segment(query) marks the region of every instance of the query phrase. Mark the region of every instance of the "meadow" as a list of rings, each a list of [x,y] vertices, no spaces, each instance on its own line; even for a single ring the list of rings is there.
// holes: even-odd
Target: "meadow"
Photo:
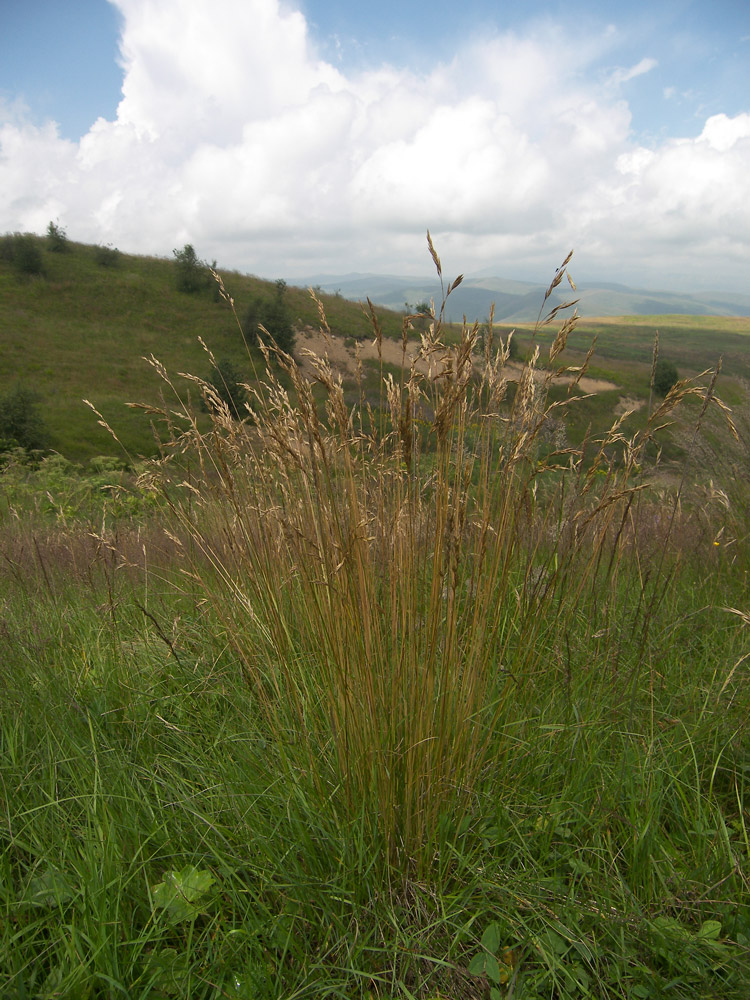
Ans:
[[[748,670],[748,451],[740,350],[732,361],[735,331],[723,320],[703,339],[686,327],[680,380],[664,397],[653,391],[654,346],[613,323],[611,346],[589,357],[568,312],[517,334],[522,360],[514,366],[506,330],[445,326],[440,302],[427,322],[375,312],[345,335],[373,340],[378,360],[345,379],[323,356],[300,365],[268,343],[243,355],[252,377],[245,419],[237,420],[208,378],[212,356],[240,347],[238,277],[223,274],[218,296],[181,297],[168,288],[168,261],[126,262],[151,323],[179,330],[186,348],[165,333],[160,355],[126,291],[98,293],[113,352],[91,355],[95,381],[87,386],[80,346],[96,310],[47,338],[50,386],[67,356],[66,385],[96,404],[59,433],[63,454],[4,456],[0,499],[0,995],[21,998],[380,998],[386,1000],[572,1000],[576,998],[745,1000],[750,980],[750,766]],[[24,286],[29,362],[35,358],[36,302],[58,319],[76,281],[51,273]],[[343,333],[350,306],[300,295],[296,311],[308,324]],[[589,374],[609,378],[643,405],[630,414],[578,390]],[[131,354],[156,354],[141,395]],[[660,347],[676,355],[680,325],[660,329]],[[397,333],[404,364],[386,363],[384,343]],[[126,422],[119,407],[122,389],[143,403]],[[83,248],[52,265],[88,268]],[[159,440],[133,461],[145,425]],[[20,350],[9,337],[2,348],[20,372]],[[729,376],[717,372],[716,344],[725,347]],[[565,279],[567,261],[555,275],[548,295]],[[188,343],[200,333],[213,354]],[[109,390],[106,366],[121,374]]]

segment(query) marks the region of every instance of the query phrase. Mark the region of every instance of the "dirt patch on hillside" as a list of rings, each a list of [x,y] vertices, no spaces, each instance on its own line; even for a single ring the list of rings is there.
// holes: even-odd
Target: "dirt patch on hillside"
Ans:
[[[616,384],[606,380],[584,376],[577,382],[583,393],[594,393],[617,390]],[[518,381],[523,369],[522,365],[510,362],[507,366],[510,381]],[[554,381],[556,385],[569,385],[575,382],[575,376],[569,375],[561,375],[556,377]],[[535,379],[539,381],[545,377],[546,373],[538,370],[535,374]]]
[[[327,336],[319,330],[307,327],[298,332],[295,353],[302,372],[308,377],[314,377],[314,367],[307,352],[322,358],[327,358],[333,369],[345,379],[355,377],[357,368],[356,346],[346,346],[344,338],[335,335]],[[382,362],[400,367],[404,360],[401,342],[393,339],[384,338],[381,344]],[[584,377],[578,383],[582,392],[593,393],[616,390],[618,386],[606,380]],[[358,342],[360,361],[380,360],[376,341],[368,339]],[[409,341],[406,353],[406,365],[410,366],[418,354],[420,346],[417,341]],[[510,381],[518,381],[522,371],[522,365],[510,362],[507,366],[507,376]],[[428,371],[428,362],[424,359],[416,359],[416,369],[425,375]],[[574,380],[574,376],[561,376],[554,381],[559,385],[570,385]],[[545,372],[536,372],[537,381],[544,378]]]
[[[357,346],[346,346],[344,338],[335,335],[327,336],[319,330],[306,328],[298,333],[295,354],[303,373],[309,377],[315,374],[308,352],[320,358],[327,358],[333,369],[344,378],[355,377],[357,368],[357,348],[358,346],[360,361],[379,360],[378,348],[374,340],[367,339],[360,341]],[[381,343],[382,361],[400,367],[404,360],[401,342],[385,337]],[[415,341],[408,344],[406,355],[406,364],[410,366],[420,347]],[[417,362],[417,369],[424,373],[428,372],[426,363],[423,359]]]
[[[630,396],[621,396],[615,407],[614,412],[616,416],[621,416],[627,412],[635,412],[641,409],[645,406],[645,400]]]

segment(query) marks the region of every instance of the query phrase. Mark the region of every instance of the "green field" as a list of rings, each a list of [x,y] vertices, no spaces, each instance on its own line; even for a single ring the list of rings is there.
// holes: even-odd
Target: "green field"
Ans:
[[[750,978],[750,607],[750,468],[740,356],[731,323],[659,327],[662,346],[685,376],[698,374],[716,347],[725,353],[726,379],[680,383],[666,399],[650,392],[651,323],[588,322],[550,362],[553,335],[537,330],[542,359],[508,384],[501,368],[481,367],[474,330],[426,329],[422,356],[436,377],[368,363],[359,385],[321,366],[313,387],[290,361],[247,353],[226,302],[175,291],[172,262],[123,257],[117,268],[101,268],[92,247],[49,259],[47,277],[22,280],[8,268],[0,272],[0,304],[11,335],[2,339],[5,386],[22,379],[38,391],[60,455],[4,452],[0,484],[0,997],[17,998],[313,1000],[746,1000]],[[257,369],[253,421],[199,405],[200,385],[175,378],[180,393],[159,402],[159,375],[137,358],[152,351],[173,371],[211,372],[197,336],[221,355]],[[547,368],[577,364],[594,331],[604,347],[590,373],[617,383],[598,403],[545,381]],[[149,399],[162,446],[159,461],[124,462],[79,396],[92,399],[134,453],[149,454],[152,436],[125,401]],[[333,297],[329,321],[335,333],[374,338],[357,307]],[[237,275],[224,276],[238,306],[274,288]],[[610,427],[622,395],[645,400],[632,420]],[[301,291],[288,289],[299,320],[314,325],[317,309]],[[736,394],[737,440],[716,395]],[[382,314],[386,335],[398,336],[403,317]],[[518,335],[528,355],[532,332]]]

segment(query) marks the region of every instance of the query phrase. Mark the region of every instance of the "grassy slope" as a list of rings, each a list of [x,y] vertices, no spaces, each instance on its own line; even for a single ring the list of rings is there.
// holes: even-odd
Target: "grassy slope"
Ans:
[[[557,672],[540,679],[534,701],[520,700],[503,728],[508,737],[481,789],[475,827],[439,887],[414,882],[409,897],[389,896],[369,861],[377,858],[355,824],[339,829],[292,789],[258,720],[250,688],[199,613],[171,595],[132,589],[102,563],[92,564],[96,588],[72,587],[53,574],[46,595],[30,596],[43,577],[31,574],[0,636],[6,703],[0,746],[0,782],[8,794],[7,837],[0,840],[0,990],[3,996],[59,996],[271,1000],[289,998],[483,1000],[489,983],[466,972],[494,932],[501,979],[500,998],[575,1000],[743,1000],[750,970],[750,909],[742,872],[748,862],[747,821],[739,807],[748,780],[741,680],[721,691],[727,669],[740,650],[731,621],[706,609],[709,586],[684,587],[659,617],[653,671],[638,672],[627,694],[605,670],[589,671],[577,658],[567,682]],[[172,917],[155,894],[161,882],[193,865],[213,881],[199,908]],[[153,621],[136,610],[135,601],[148,608]]]
[[[660,355],[674,362],[682,378],[693,377],[713,368],[721,358],[723,394],[737,400],[743,397],[737,379],[750,379],[750,319],[742,318],[664,316],[643,317],[581,319],[570,339],[561,361],[570,364],[580,364],[594,342],[595,350],[590,371],[591,375],[615,382],[624,394],[640,397],[648,396],[650,375],[655,337],[658,332]],[[519,327],[516,334],[522,347],[527,347],[530,342],[531,331],[530,327]],[[556,326],[537,337],[542,349],[553,340]]]
[[[197,339],[202,336],[217,358],[229,358],[251,377],[251,366],[234,318],[224,301],[215,301],[211,289],[192,296],[177,292],[172,260],[122,255],[116,268],[98,266],[93,247],[73,243],[69,254],[44,253],[45,278],[19,279],[8,264],[0,260],[0,393],[19,381],[41,394],[43,416],[53,432],[52,447],[73,460],[86,460],[97,454],[113,454],[114,444],[81,399],[89,398],[118,432],[125,447],[133,455],[154,453],[154,443],[147,417],[122,405],[134,401],[156,402],[161,384],[143,358],[153,354],[173,373],[181,370],[208,377],[211,366]],[[682,376],[695,375],[724,358],[723,397],[732,405],[744,398],[736,377],[750,378],[749,319],[673,316],[586,320],[577,328],[561,361],[570,364],[580,363],[595,336],[598,342],[592,373],[615,382],[619,389],[580,404],[570,422],[570,440],[579,440],[590,423],[600,429],[609,423],[620,396],[647,399],[654,332],[659,331],[662,353],[676,362]],[[336,296],[322,296],[332,331],[352,338],[370,335],[369,324],[359,305]],[[241,318],[252,298],[271,296],[273,285],[250,276],[224,272],[228,292],[233,296]],[[306,289],[289,288],[288,305],[296,323],[318,325],[317,311]],[[379,309],[385,336],[400,336],[401,316]],[[529,328],[518,328],[517,336],[522,348],[529,346]],[[554,335],[552,326],[538,337],[543,347]]]
[[[53,431],[52,448],[77,461],[113,452],[113,441],[81,400],[88,397],[117,431],[124,445],[133,455],[154,453],[154,443],[146,416],[123,406],[127,402],[157,402],[160,383],[144,359],[153,353],[173,373],[184,371],[207,377],[212,369],[198,340],[201,336],[217,357],[230,359],[251,377],[249,359],[234,318],[225,302],[215,301],[211,289],[190,296],[176,291],[174,264],[171,260],[122,255],[116,268],[104,268],[96,263],[94,247],[72,244],[69,254],[44,253],[45,278],[19,279],[8,263],[0,260],[0,394],[19,381],[42,396],[42,416]],[[370,328],[358,305],[333,296],[325,298],[332,329],[347,336],[361,336]],[[242,317],[251,299],[271,297],[273,284],[248,276],[224,273],[228,293],[234,297],[238,314]],[[289,288],[287,298],[292,317],[300,324],[317,323],[317,310],[305,289]],[[400,317],[382,312],[387,334],[394,335],[400,328]]]

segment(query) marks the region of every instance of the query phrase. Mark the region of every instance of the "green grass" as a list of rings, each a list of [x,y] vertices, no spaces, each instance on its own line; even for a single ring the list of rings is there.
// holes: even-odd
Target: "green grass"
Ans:
[[[722,358],[722,387],[725,394],[731,395],[733,402],[738,402],[744,395],[739,389],[739,381],[750,379],[750,366],[747,349],[750,321],[745,318],[664,316],[639,316],[607,319],[581,319],[562,359],[571,364],[580,363],[592,343],[596,340],[596,351],[591,371],[592,376],[613,381],[627,393],[647,398],[655,334],[658,332],[660,354],[676,364],[681,378],[695,376],[704,371],[712,370]],[[528,329],[522,326],[519,330],[519,343],[528,344]],[[554,336],[554,331],[539,338],[541,343],[549,342]]]
[[[284,763],[216,623],[152,577],[147,588],[142,576],[108,591],[105,568],[93,562],[93,585],[70,585],[50,564],[42,595],[5,594],[2,636],[3,706],[0,771],[4,818],[0,857],[0,987],[3,996],[158,997],[481,997],[485,980],[466,971],[496,934],[500,996],[533,997],[743,998],[750,973],[750,901],[746,881],[750,852],[746,806],[749,771],[746,682],[738,673],[724,688],[733,664],[746,647],[731,616],[718,610],[741,583],[729,572],[719,589],[688,568],[654,620],[647,655],[640,663],[628,647],[617,665],[597,660],[586,647],[564,652],[549,635],[549,669],[509,703],[468,824],[447,836],[437,878],[404,882],[402,873],[383,869],[357,813],[342,827],[290,782]],[[180,907],[161,886],[184,885]],[[195,871],[205,879],[206,891],[188,880]]]
[[[24,998],[88,997],[391,1000],[745,1000],[750,973],[750,846],[747,653],[748,496],[745,481],[728,470],[711,485],[697,440],[685,442],[679,483],[648,489],[660,426],[677,405],[710,432],[707,388],[688,384],[625,435],[618,427],[582,452],[555,454],[545,429],[565,408],[530,368],[507,396],[501,369],[474,383],[472,330],[447,348],[439,323],[424,344],[441,377],[399,376],[378,390],[384,408],[360,409],[322,363],[313,388],[291,363],[270,363],[252,425],[200,412],[165,370],[162,383],[170,405],[154,413],[172,459],[127,472],[101,461],[87,472],[57,457],[38,463],[15,459],[0,472],[0,996]]]
[[[99,454],[122,454],[82,401],[89,398],[112,426],[116,426],[122,443],[130,454],[152,456],[157,451],[148,420],[142,413],[125,408],[132,401],[158,403],[152,371],[144,359],[153,354],[171,369],[209,375],[212,368],[197,338],[202,337],[218,359],[228,358],[252,381],[254,364],[263,367],[259,351],[248,353],[234,319],[223,301],[216,301],[211,289],[191,295],[177,292],[174,261],[122,254],[116,267],[102,267],[97,263],[95,247],[71,243],[69,253],[44,253],[45,277],[19,278],[8,261],[0,260],[0,323],[4,331],[0,347],[0,394],[21,382],[41,395],[41,413],[51,432],[51,447],[73,461],[85,461]],[[332,330],[346,336],[362,336],[370,325],[357,304],[326,296]],[[274,285],[249,276],[223,272],[241,318],[252,298],[270,298]],[[299,325],[318,324],[317,309],[305,289],[289,288],[286,296],[291,314]],[[389,335],[400,334],[400,317],[378,310]]]

